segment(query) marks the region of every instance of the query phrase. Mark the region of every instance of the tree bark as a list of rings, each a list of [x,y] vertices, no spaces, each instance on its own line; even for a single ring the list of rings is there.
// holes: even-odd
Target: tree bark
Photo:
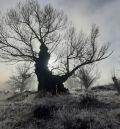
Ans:
[[[50,73],[47,66],[48,64],[49,59],[50,57],[50,53],[49,55],[47,47],[43,44],[41,44],[40,48],[39,57],[36,59],[35,64],[35,72],[37,76],[38,82],[38,91],[43,90],[47,90],[46,87],[47,89],[46,83],[48,79],[46,78],[48,78],[48,74],[50,74]]]
[[[38,82],[38,92],[42,90],[44,92],[51,92],[52,94],[56,94],[57,91],[59,93],[69,91],[66,88],[65,89],[63,83],[67,80],[66,76],[64,76],[52,75],[51,71],[49,71],[48,66],[48,62],[50,58],[50,54],[48,53],[48,49],[45,44],[41,44],[40,48],[39,57],[36,59],[35,64],[35,72],[37,76]]]

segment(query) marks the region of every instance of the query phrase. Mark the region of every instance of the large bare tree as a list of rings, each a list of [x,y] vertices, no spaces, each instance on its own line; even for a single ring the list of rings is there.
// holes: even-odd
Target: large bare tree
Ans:
[[[77,70],[81,67],[87,64],[93,63],[97,61],[100,61],[107,58],[110,54],[107,54],[109,46],[108,44],[100,47],[97,46],[96,38],[97,38],[99,31],[98,27],[94,25],[91,31],[90,36],[86,36],[82,33],[78,34],[73,26],[68,28],[68,22],[66,17],[62,11],[58,11],[49,5],[47,5],[42,8],[36,0],[31,0],[24,3],[19,3],[15,9],[10,9],[5,16],[1,17],[0,26],[0,56],[3,62],[11,62],[29,61],[35,63],[35,71],[38,81],[38,91],[42,90],[47,91],[54,93],[56,92],[56,86],[59,92],[66,90],[65,89],[63,83]],[[58,75],[53,75],[51,71],[50,71],[48,67],[48,63],[53,53],[57,58],[56,60],[58,65],[51,70],[59,70],[59,72],[62,72],[62,75],[56,74]]]

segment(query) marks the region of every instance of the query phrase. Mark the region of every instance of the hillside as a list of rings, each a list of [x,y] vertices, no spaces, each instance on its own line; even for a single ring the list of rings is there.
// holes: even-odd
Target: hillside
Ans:
[[[120,129],[120,96],[115,92],[117,91],[105,91],[101,90],[97,91],[97,92],[93,90],[89,95],[85,95],[85,93],[83,92],[70,95],[61,95],[53,96],[49,94],[48,94],[44,97],[41,95],[34,92],[26,92],[21,94],[17,94],[11,97],[10,94],[7,99],[1,100],[0,101],[0,129]]]

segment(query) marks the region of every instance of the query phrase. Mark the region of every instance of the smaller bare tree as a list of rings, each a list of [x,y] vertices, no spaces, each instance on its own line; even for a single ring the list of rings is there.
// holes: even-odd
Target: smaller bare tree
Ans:
[[[77,74],[76,74],[78,79],[79,79],[81,86],[84,86],[86,90],[94,84],[99,77],[99,76],[98,72],[95,72],[95,65],[88,65],[90,66],[85,66],[78,70]]]
[[[115,89],[116,89],[119,94],[120,94],[120,83],[116,76],[114,75],[112,78],[114,84],[113,85]]]
[[[112,84],[114,88],[118,93],[119,95],[120,93],[120,79],[117,77],[115,68],[113,68],[111,74],[112,74],[111,78],[112,77],[113,84]]]
[[[7,82],[9,86],[10,86],[12,90],[17,91],[17,90],[21,93],[25,91],[26,89],[27,84],[28,86],[29,81],[27,81],[31,78],[32,72],[30,72],[31,67],[30,64],[23,63],[25,64],[17,65],[16,67],[16,71],[10,78],[8,82]]]

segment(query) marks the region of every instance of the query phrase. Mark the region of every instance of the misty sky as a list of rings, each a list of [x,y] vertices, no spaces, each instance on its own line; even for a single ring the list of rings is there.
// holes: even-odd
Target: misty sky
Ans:
[[[111,43],[111,50],[114,50],[114,52],[112,56],[108,59],[103,61],[99,64],[99,70],[101,73],[101,80],[98,82],[101,84],[108,83],[109,80],[110,82],[111,76],[112,72],[113,74],[114,69],[117,74],[119,74],[120,70],[120,53],[119,51],[120,47],[119,43],[120,39],[120,6],[120,0],[37,0],[43,5],[47,3],[51,3],[55,8],[61,9],[63,10],[65,14],[67,14],[69,20],[71,20],[78,30],[82,30],[85,32],[89,32],[92,24],[95,24],[99,26],[100,30],[99,43],[101,44],[109,42]],[[0,0],[0,8],[1,12],[5,12],[8,9],[15,6],[19,0]],[[9,68],[3,64],[2,63],[0,70],[1,75],[0,76],[0,81],[4,80],[6,79],[8,74],[9,74],[8,70]],[[22,0],[20,1],[24,1],[26,0]]]

